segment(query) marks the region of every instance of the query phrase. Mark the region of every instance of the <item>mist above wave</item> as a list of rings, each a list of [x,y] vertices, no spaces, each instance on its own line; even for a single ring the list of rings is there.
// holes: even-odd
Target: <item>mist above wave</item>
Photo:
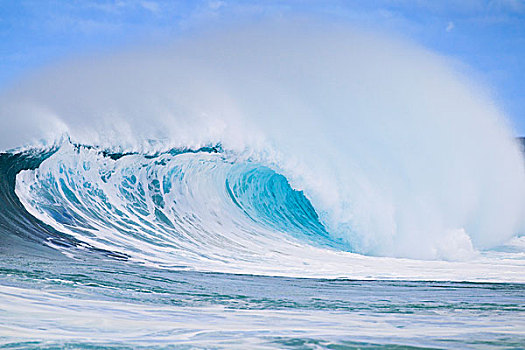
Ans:
[[[50,69],[15,86],[1,97],[0,117],[5,127],[1,132],[1,147],[5,149],[32,143],[37,139],[46,138],[52,142],[65,132],[76,142],[122,151],[131,150],[149,153],[174,147],[193,148],[220,143],[223,147],[284,175],[293,187],[304,191],[330,235],[364,254],[453,259],[468,257],[477,249],[486,249],[504,242],[524,229],[525,180],[522,157],[504,117],[487,94],[450,66],[447,60],[409,43],[344,27],[306,21],[293,23],[273,22],[193,35],[164,48],[149,48],[70,62]]]

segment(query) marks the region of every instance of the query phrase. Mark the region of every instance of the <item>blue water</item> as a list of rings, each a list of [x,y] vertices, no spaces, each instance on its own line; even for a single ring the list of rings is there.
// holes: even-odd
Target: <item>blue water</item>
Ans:
[[[3,348],[116,348],[279,348],[312,349],[425,348],[520,349],[525,343],[524,327],[525,295],[523,284],[514,284],[343,280],[287,278],[161,270],[100,259],[72,260],[43,254],[38,257],[5,256],[1,268],[0,341]]]
[[[475,263],[422,261],[354,255],[351,242],[332,237],[303,191],[292,188],[284,175],[249,159],[240,160],[214,147],[189,152],[180,150],[145,156],[138,154],[108,154],[98,150],[68,143],[56,149],[1,155],[0,222],[0,348],[13,349],[131,349],[171,348],[352,349],[450,348],[455,349],[520,349],[525,347],[525,284],[508,282],[523,276],[521,252],[500,252],[494,261],[487,255]],[[463,270],[470,278],[460,277]]]

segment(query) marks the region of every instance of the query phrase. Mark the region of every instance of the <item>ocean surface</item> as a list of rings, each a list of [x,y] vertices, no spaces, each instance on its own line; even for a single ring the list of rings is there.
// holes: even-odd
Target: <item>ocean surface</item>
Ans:
[[[468,261],[421,260],[367,256],[353,252],[348,242],[330,236],[304,193],[292,188],[286,178],[265,166],[236,158],[217,145],[195,150],[173,150],[153,155],[112,153],[66,141],[59,146],[45,150],[36,149],[0,154],[0,349],[188,349],[192,348],[315,349],[521,349],[525,347],[525,259],[522,239],[516,238],[513,243],[482,253]]]

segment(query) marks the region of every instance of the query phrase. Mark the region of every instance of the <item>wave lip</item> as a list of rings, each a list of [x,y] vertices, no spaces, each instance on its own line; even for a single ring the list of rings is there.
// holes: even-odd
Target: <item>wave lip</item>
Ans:
[[[68,247],[72,245],[81,250],[91,248],[110,253],[110,257],[164,268],[301,277],[344,277],[368,279],[435,279],[448,280],[519,281],[524,262],[517,252],[515,260],[501,259],[500,255],[476,256],[469,262],[424,261],[366,256],[353,253],[346,241],[335,238],[325,227],[312,204],[303,192],[293,189],[286,178],[268,167],[216,148],[207,148],[196,151],[171,151],[152,155],[134,154],[109,154],[94,147],[80,146],[65,142],[58,150],[43,160],[38,167],[20,171],[16,177],[16,195],[30,214],[58,233],[75,239],[68,245],[57,245],[55,239],[42,239],[47,244],[67,254],[73,254]],[[501,274],[501,264],[505,265],[506,272]]]

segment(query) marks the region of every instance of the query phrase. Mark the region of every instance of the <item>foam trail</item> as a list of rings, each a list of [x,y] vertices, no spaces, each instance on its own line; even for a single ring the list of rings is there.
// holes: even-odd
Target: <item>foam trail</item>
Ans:
[[[61,65],[15,87],[2,97],[0,115],[1,121],[16,120],[14,128],[5,128],[0,136],[3,149],[33,142],[35,136],[57,137],[65,132],[76,142],[119,151],[133,150],[148,153],[174,148],[194,148],[217,144],[245,161],[254,162],[285,176],[293,188],[303,190],[330,236],[360,253],[430,259],[461,259],[474,254],[476,249],[487,249],[504,243],[523,229],[525,182],[522,155],[503,116],[489,97],[471,82],[450,67],[450,62],[411,44],[342,27],[309,22],[270,23],[198,35],[165,48],[119,54]]]

